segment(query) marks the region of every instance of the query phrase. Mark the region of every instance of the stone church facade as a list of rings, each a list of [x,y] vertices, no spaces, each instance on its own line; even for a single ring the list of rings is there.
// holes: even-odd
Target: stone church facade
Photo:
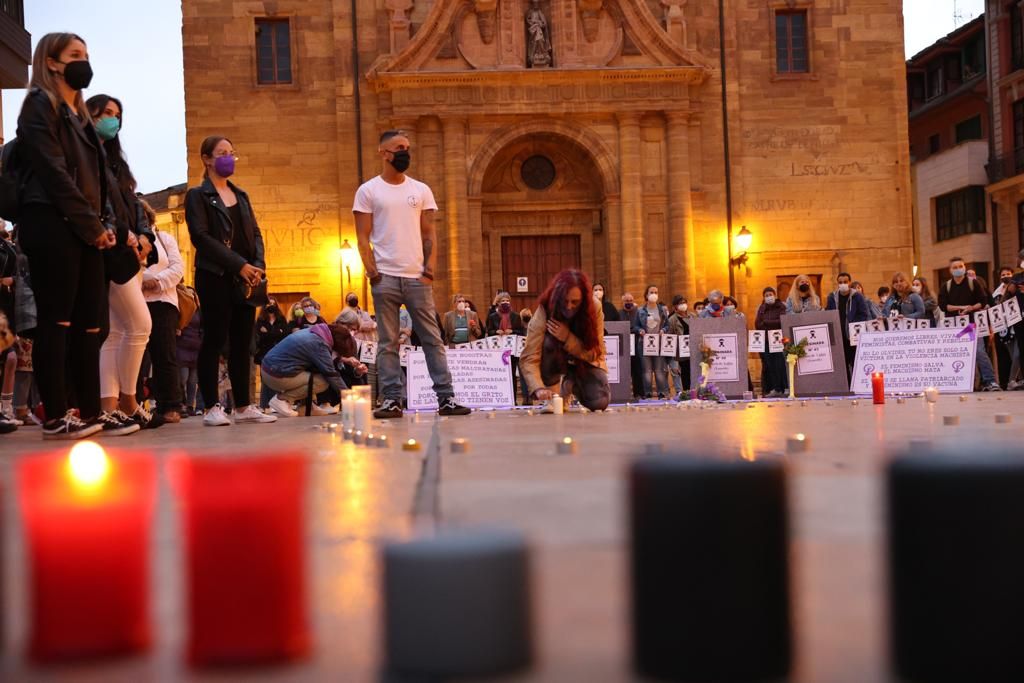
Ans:
[[[252,196],[266,239],[271,287],[287,301],[309,292],[334,313],[345,291],[366,292],[355,246],[351,201],[358,184],[379,172],[377,137],[385,129],[401,128],[413,141],[411,175],[430,184],[438,201],[439,274],[434,293],[443,311],[452,292],[464,293],[485,308],[497,288],[508,288],[522,305],[531,305],[551,274],[566,266],[582,266],[615,297],[656,283],[665,297],[678,292],[699,299],[711,288],[729,289],[731,275],[742,307],[754,311],[764,285],[785,286],[799,272],[830,283],[839,270],[851,270],[869,289],[913,265],[901,0],[725,0],[721,25],[718,3],[702,0],[283,0],[183,0],[183,30],[190,184],[202,176],[198,145],[209,133],[227,134],[241,157],[237,180]],[[730,217],[733,236],[744,226],[754,235],[745,259],[730,260]],[[724,98],[720,45],[726,53]]]

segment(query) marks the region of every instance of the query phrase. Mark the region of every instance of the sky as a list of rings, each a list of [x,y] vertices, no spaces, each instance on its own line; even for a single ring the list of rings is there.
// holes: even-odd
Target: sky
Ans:
[[[151,192],[184,182],[187,178],[181,36],[181,0],[106,0],[102,3],[73,2],[69,0],[25,0],[26,29],[33,35],[33,49],[37,38],[50,31],[74,31],[87,41],[95,77],[86,95],[105,93],[122,99],[125,108],[121,141],[143,192]],[[911,56],[982,12],[985,0],[904,0],[906,55]],[[17,117],[24,94],[24,90],[3,90],[3,129],[5,140],[14,137]],[[953,16],[960,14],[960,23]]]

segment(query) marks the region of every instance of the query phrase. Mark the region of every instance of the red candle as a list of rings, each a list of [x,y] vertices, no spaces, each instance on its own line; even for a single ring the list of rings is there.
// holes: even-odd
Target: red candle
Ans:
[[[148,609],[150,525],[155,493],[155,466],[151,455],[125,452],[108,454],[98,445],[89,441],[77,443],[70,451],[28,457],[19,462],[20,497],[29,566],[31,629],[29,654],[41,661],[112,655],[143,650],[152,642]]]
[[[188,585],[189,657],[194,664],[245,664],[292,659],[305,655],[310,648],[306,600],[304,524],[305,458],[297,455],[237,459],[207,458],[182,458],[175,461],[175,476],[182,496]]]
[[[873,403],[877,405],[881,405],[885,403],[884,374],[881,372],[873,372],[871,376],[873,399]]]

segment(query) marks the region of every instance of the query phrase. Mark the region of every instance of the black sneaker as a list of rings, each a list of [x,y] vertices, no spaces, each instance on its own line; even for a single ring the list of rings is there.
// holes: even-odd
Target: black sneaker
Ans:
[[[0,434],[7,434],[16,431],[20,425],[20,422],[8,418],[4,415],[0,414]]]
[[[447,397],[439,402],[439,407],[438,414],[442,416],[459,416],[471,414],[471,409],[457,404],[454,397]]]
[[[103,425],[97,421],[86,423],[79,419],[71,410],[64,417],[46,421],[42,426],[43,440],[72,440],[84,438],[95,434],[103,429]]]
[[[102,436],[124,436],[132,434],[141,430],[140,424],[127,416],[122,412],[118,410],[111,412],[103,412],[94,422],[102,426]]]
[[[401,418],[403,415],[403,411],[398,400],[385,398],[382,402],[381,406],[373,413],[374,417],[378,419],[386,419]]]

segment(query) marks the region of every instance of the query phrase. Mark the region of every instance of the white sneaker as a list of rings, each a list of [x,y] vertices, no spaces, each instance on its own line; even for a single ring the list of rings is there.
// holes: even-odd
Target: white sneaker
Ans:
[[[339,412],[339,408],[328,403],[322,405],[318,405],[314,403],[311,410],[311,416],[324,416],[337,414]]]
[[[226,426],[231,424],[231,420],[229,419],[222,406],[218,403],[211,408],[204,414],[203,423],[206,426]]]
[[[292,418],[297,417],[299,413],[295,411],[292,405],[287,401],[275,395],[268,403],[270,409],[275,413],[283,417]]]
[[[235,410],[233,413],[234,422],[237,424],[242,423],[269,423],[276,422],[279,418],[275,415],[269,415],[265,414],[253,405],[249,405],[243,411]]]

